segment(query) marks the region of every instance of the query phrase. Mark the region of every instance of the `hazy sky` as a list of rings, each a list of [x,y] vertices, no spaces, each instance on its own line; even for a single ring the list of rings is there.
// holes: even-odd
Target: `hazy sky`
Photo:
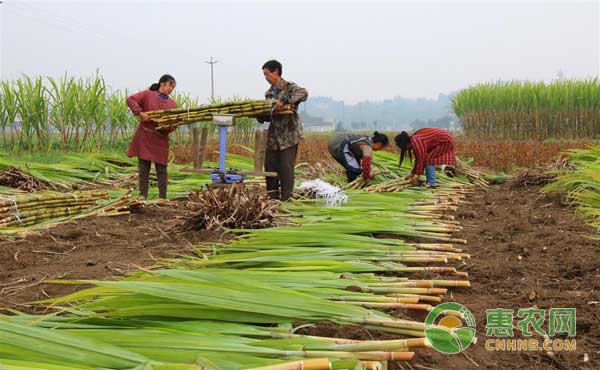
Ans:
[[[137,89],[146,87],[164,73],[173,74],[178,81],[178,89],[199,96],[202,102],[210,96],[209,65],[204,63],[211,55],[220,61],[215,66],[215,95],[222,96],[238,95],[260,98],[267,87],[260,68],[267,59],[276,58],[284,64],[284,77],[308,88],[311,95],[331,96],[352,103],[364,99],[377,100],[401,95],[406,97],[437,96],[478,82],[502,79],[552,80],[561,69],[567,77],[588,78],[599,74],[599,1],[348,1],[135,1],[129,0],[83,1],[7,1],[0,5],[2,78],[9,78],[22,74],[60,75],[66,71],[78,75],[90,75],[98,68],[112,87]]]

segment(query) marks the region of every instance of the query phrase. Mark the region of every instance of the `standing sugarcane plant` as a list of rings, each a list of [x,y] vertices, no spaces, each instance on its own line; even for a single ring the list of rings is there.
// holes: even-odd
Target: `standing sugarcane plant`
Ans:
[[[15,121],[17,114],[17,99],[12,81],[2,81],[0,84],[0,124],[2,131],[4,148],[8,148],[8,144],[6,130],[7,128],[11,129],[9,133],[12,151],[14,143],[13,136],[16,131],[15,126]]]
[[[83,126],[83,136],[81,141],[79,137],[81,131],[77,128],[75,139],[77,151],[82,151],[89,137],[93,134],[94,130],[101,132],[104,122],[100,120],[104,117],[102,110],[105,109],[106,87],[104,79],[98,74],[96,76],[87,79],[80,84],[81,90],[81,94],[79,102],[79,112]]]
[[[70,77],[65,74],[58,80],[48,76],[48,81],[50,85],[48,92],[50,97],[50,121],[52,125],[60,135],[60,147],[62,152],[66,152],[68,148],[69,129],[78,124],[78,100],[80,91],[77,85],[77,82],[74,77]]]
[[[21,154],[23,150],[31,152],[53,150],[55,144],[62,152],[102,150],[107,147],[113,149],[119,140],[130,137],[137,127],[138,121],[130,112],[126,102],[128,91],[109,89],[100,73],[87,78],[78,78],[65,74],[57,78],[51,77],[35,77],[23,76],[14,81],[0,81],[0,127],[3,148]],[[243,116],[253,112],[254,108],[251,99],[234,97],[232,104],[240,108],[235,113],[240,115],[237,126],[233,129],[231,140],[237,143],[250,143],[257,121]],[[174,95],[180,113],[184,112],[183,120],[211,130],[210,141],[215,142],[214,126],[207,123],[212,119],[212,113],[198,115],[194,107],[199,107],[198,99],[184,93]],[[190,142],[190,128],[184,127],[173,134],[177,143]],[[265,112],[268,101],[259,101]],[[211,103],[220,104],[223,100],[217,97]],[[191,109],[191,119],[187,120],[187,108]]]
[[[127,89],[123,92],[118,90],[112,93],[108,99],[106,105],[107,109],[108,139],[108,147],[112,148],[117,141],[119,135],[124,138],[136,128],[137,121],[130,111],[127,105],[124,103],[128,94]]]
[[[25,76],[21,79],[17,80],[17,92],[16,96],[17,104],[17,110],[21,125],[21,131],[19,141],[19,154],[26,143],[27,148],[30,152],[34,150],[33,142],[34,136],[37,140],[38,150],[42,151],[48,148],[50,137],[48,127],[48,101],[45,87],[43,85],[43,81],[41,77],[33,78]]]
[[[557,80],[550,83],[525,81],[502,81],[480,84],[461,90],[452,100],[453,110],[459,118],[467,136],[479,139],[490,139],[543,140],[551,138],[588,138],[600,135],[600,81],[596,78],[584,80]]]

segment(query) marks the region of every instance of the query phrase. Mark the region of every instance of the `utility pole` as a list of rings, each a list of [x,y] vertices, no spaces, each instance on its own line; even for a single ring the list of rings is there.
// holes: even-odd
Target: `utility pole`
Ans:
[[[198,128],[195,124],[192,130],[192,149],[194,169],[200,169],[204,162],[207,145],[208,133],[208,128],[203,126],[202,131],[200,139],[200,133]],[[213,59],[212,55],[209,61],[204,62],[210,64],[211,74],[211,104],[214,103],[214,64],[218,63],[218,61]]]
[[[211,102],[214,101],[214,64],[218,63],[218,60],[214,60],[212,56],[211,55],[210,61],[206,61],[205,63],[210,64],[211,74]]]

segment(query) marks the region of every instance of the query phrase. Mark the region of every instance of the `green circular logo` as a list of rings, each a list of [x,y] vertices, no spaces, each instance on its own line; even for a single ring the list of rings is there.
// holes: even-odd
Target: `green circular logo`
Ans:
[[[435,307],[427,316],[425,322],[425,335],[430,344],[438,351],[447,354],[456,354],[468,348],[475,340],[475,320],[471,312],[463,305],[453,302],[446,302]]]

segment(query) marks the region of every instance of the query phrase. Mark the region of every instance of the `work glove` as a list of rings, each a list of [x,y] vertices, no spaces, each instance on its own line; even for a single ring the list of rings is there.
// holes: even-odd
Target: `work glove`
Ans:
[[[371,157],[364,157],[362,163],[363,177],[365,181],[369,181],[371,177]]]

